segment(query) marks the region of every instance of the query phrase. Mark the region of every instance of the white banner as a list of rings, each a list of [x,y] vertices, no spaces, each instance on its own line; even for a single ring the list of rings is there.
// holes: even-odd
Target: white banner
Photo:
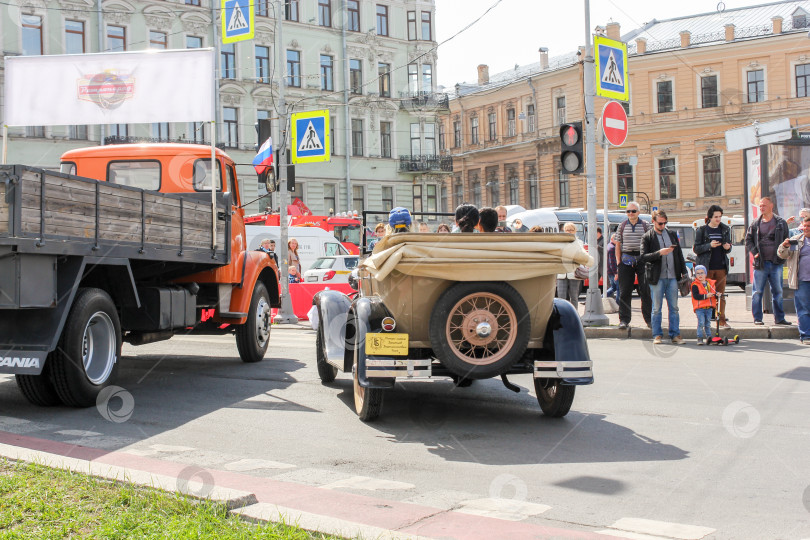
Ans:
[[[110,124],[214,121],[214,53],[210,49],[197,49],[44,56],[18,56],[5,58],[5,91],[4,124],[11,126]]]

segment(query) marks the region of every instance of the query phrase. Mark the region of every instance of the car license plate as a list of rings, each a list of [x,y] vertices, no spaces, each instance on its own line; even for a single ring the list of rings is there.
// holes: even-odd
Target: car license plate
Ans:
[[[307,281],[310,282],[316,282],[318,281],[318,277],[316,276],[307,276]]]
[[[408,334],[402,333],[370,333],[366,335],[365,351],[367,355],[396,355],[403,356],[408,354],[408,346],[409,338]]]

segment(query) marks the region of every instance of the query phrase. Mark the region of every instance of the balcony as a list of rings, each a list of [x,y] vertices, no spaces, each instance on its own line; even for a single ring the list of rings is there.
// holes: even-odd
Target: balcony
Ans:
[[[406,173],[451,173],[453,170],[453,161],[452,157],[435,155],[403,155],[399,157],[399,172]]]
[[[412,111],[445,111],[449,112],[449,96],[446,94],[438,94],[427,91],[421,91],[417,92],[400,92],[400,109]]]

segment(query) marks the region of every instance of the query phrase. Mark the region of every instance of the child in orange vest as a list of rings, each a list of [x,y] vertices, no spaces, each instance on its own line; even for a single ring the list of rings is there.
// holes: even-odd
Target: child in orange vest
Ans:
[[[694,312],[696,313],[698,322],[697,333],[697,345],[704,345],[711,336],[711,323],[713,312],[717,308],[717,303],[715,281],[707,279],[707,271],[705,266],[698,264],[695,268],[695,279],[692,284],[692,300]]]

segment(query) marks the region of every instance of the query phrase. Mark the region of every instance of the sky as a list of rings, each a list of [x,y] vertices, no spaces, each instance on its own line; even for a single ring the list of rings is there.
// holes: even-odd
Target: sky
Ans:
[[[478,22],[438,48],[437,83],[450,89],[458,82],[477,82],[477,65],[488,64],[490,75],[514,68],[515,64],[526,65],[539,61],[539,47],[548,47],[550,57],[574,51],[585,42],[584,0],[488,0],[436,0],[436,28],[437,40],[440,44],[483,15]],[[681,0],[666,2],[651,0],[590,0],[590,29],[612,21],[620,23],[622,34],[639,27],[653,19],[658,20],[717,11],[718,7],[729,9],[767,3],[755,0],[728,0],[719,3],[715,0]],[[497,3],[495,7],[485,15],[486,10]]]

